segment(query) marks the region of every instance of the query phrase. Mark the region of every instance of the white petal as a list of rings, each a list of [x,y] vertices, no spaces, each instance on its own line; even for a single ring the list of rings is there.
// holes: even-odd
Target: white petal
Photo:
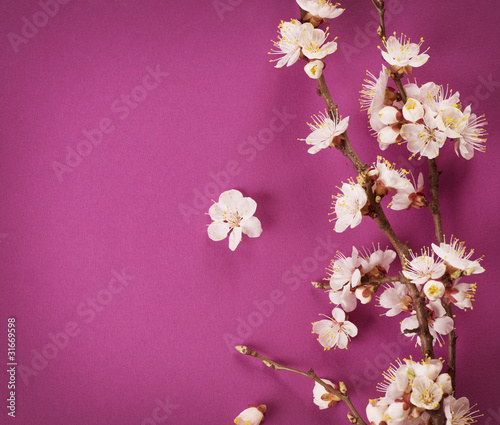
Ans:
[[[261,223],[259,219],[255,217],[249,217],[251,218],[247,218],[243,219],[240,223],[240,226],[243,232],[252,238],[259,237],[262,232],[262,228]]]
[[[234,228],[229,237],[229,248],[233,251],[236,249],[241,240],[242,235],[242,231],[241,227],[238,227]]]
[[[212,222],[208,227],[208,236],[213,240],[218,241],[226,238],[228,232],[229,232],[230,228],[228,223],[224,222]]]
[[[244,218],[248,218],[252,216],[255,212],[257,207],[257,204],[252,198],[248,197],[244,197],[237,202],[237,206],[236,207],[238,212],[240,216]]]
[[[235,209],[238,203],[243,197],[243,195],[239,191],[232,189],[233,190],[226,191],[221,194],[219,198],[219,203],[225,204],[226,205],[231,209]]]
[[[406,120],[414,123],[423,118],[424,116],[424,109],[419,101],[411,98],[408,98],[403,109],[403,115]]]
[[[225,206],[220,204],[221,203],[216,203],[211,206],[209,210],[209,214],[212,220],[215,221],[223,221],[223,215],[225,212],[226,207]]]
[[[337,322],[342,323],[344,322],[346,317],[345,313],[342,309],[338,308],[334,308],[332,311],[332,318],[336,320]]]

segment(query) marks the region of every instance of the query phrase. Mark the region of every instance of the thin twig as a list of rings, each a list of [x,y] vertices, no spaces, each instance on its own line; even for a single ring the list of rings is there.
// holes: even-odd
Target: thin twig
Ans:
[[[236,346],[236,350],[243,354],[258,358],[262,360],[266,366],[270,367],[276,370],[280,370],[292,372],[309,378],[323,386],[326,390],[334,395],[347,404],[358,425],[366,425],[366,422],[362,419],[350,399],[346,391],[342,392],[337,390],[318,377],[312,368],[307,371],[308,372],[284,366],[244,346]]]
[[[439,244],[444,242],[444,236],[439,199],[439,177],[440,173],[437,168],[436,159],[428,159],[429,175],[429,187],[431,194],[432,203],[430,205],[430,210],[433,217],[436,239]],[[457,336],[454,328],[448,335],[448,354],[447,373],[451,376],[453,390],[456,390],[456,344]],[[447,316],[453,319],[452,305],[442,302]],[[449,285],[452,282],[444,282]]]

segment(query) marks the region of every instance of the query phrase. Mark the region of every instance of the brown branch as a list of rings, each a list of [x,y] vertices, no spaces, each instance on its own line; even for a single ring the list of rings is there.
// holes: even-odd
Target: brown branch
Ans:
[[[389,221],[386,216],[380,203],[375,202],[375,196],[372,189],[373,182],[369,179],[366,179],[364,186],[372,211],[370,215],[375,221],[380,230],[385,234],[398,254],[403,269],[410,255],[408,247],[402,242],[401,242],[392,228]],[[425,357],[434,358],[433,343],[433,338],[429,331],[425,297],[412,282],[402,276],[401,281],[407,288],[414,302],[414,307],[419,325],[419,331],[418,336],[420,337],[422,353]],[[351,162],[359,175],[363,175],[368,167],[358,156],[354,150],[346,132],[343,135],[344,141],[336,148],[342,152]],[[328,89],[323,74],[318,80],[318,93],[324,100],[333,118],[338,117],[338,107],[334,102]]]
[[[397,282],[401,282],[403,277],[400,275],[395,276],[388,276],[381,278],[374,279],[374,278],[363,277],[361,281],[361,285],[369,285],[377,287],[386,283]],[[329,282],[310,282],[316,289],[330,290],[332,289]],[[362,280],[365,279],[367,280]]]
[[[371,0],[377,11],[379,15],[379,27],[377,33],[382,43],[382,48],[386,49],[385,43],[386,41],[385,15],[384,0]],[[406,103],[407,97],[404,89],[402,85],[401,80],[402,75],[397,73],[391,72],[391,78],[394,82],[400,94],[402,102]]]
[[[457,336],[454,328],[448,335],[448,354],[447,373],[451,376],[452,386],[453,390],[456,391],[456,342]],[[446,312],[446,316],[453,318],[452,304],[447,304],[443,301],[443,306]]]
[[[385,22],[384,18],[385,12],[384,4],[386,2],[383,0],[371,0],[373,4],[377,10],[379,15],[379,27],[377,30],[378,35],[380,39],[384,42],[386,38]]]
[[[437,169],[436,159],[428,159],[429,175],[429,186],[431,194],[431,198],[432,202],[430,205],[430,210],[432,214],[434,222],[436,241],[437,239],[438,244],[444,242],[443,230],[442,223],[439,200],[439,173]]]
[[[318,377],[312,368],[307,371],[307,372],[284,366],[268,358],[263,356],[247,347],[243,346],[235,346],[236,350],[243,354],[258,358],[262,360],[266,366],[270,367],[276,370],[280,370],[292,372],[309,378],[320,384],[329,392],[335,395],[342,401],[346,403],[351,411],[351,413],[355,419],[355,423],[359,425],[366,425],[366,422],[361,417],[355,408],[346,391],[338,391]]]
[[[436,239],[439,244],[444,242],[444,234],[443,230],[439,199],[439,177],[440,173],[437,168],[436,160],[435,159],[428,159],[429,175],[429,187],[431,194],[432,203],[430,205],[430,210],[433,217]],[[454,328],[448,335],[448,355],[447,372],[451,377],[453,390],[456,390],[456,344],[457,336]],[[442,303],[448,317],[453,318],[452,305],[444,302]],[[451,282],[447,282],[448,286]]]

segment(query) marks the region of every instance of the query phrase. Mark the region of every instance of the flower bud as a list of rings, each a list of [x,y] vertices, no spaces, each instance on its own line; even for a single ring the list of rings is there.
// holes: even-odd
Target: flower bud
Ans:
[[[248,348],[245,346],[235,346],[235,349],[241,353],[243,354],[247,354],[248,352]]]
[[[356,288],[355,293],[356,298],[363,304],[368,304],[371,300],[373,291],[373,287],[371,286],[360,286]]]
[[[401,114],[399,110],[391,106],[386,106],[379,111],[378,116],[380,120],[383,124],[389,125],[394,124],[399,122],[398,115],[399,114]]]
[[[245,425],[259,425],[264,419],[264,414],[266,410],[266,405],[261,405],[257,407],[251,406],[240,413],[234,420],[235,425],[241,423]]]
[[[329,392],[320,384],[316,382],[313,391],[313,397],[314,397],[313,401],[319,408],[321,410],[331,407],[337,404],[341,399],[335,395]],[[326,379],[322,379],[323,382],[330,385],[337,390],[340,388],[337,385]]]
[[[318,79],[322,76],[322,72],[325,65],[324,64],[321,60],[314,60],[307,63],[304,68],[305,71],[308,76],[313,79]]]
[[[443,283],[439,281],[433,280],[429,280],[424,286],[423,290],[425,294],[430,301],[435,301],[442,297],[444,295],[445,291],[445,287]]]
[[[346,395],[347,393],[347,389],[345,383],[341,381],[340,383],[339,381],[339,386],[341,394]]]
[[[439,375],[437,379],[436,380],[436,384],[441,387],[444,396],[450,395],[453,391],[453,388],[451,378],[449,374],[448,373],[444,373],[444,374]]]
[[[370,424],[378,425],[382,423],[387,424],[387,422],[385,422],[384,415],[388,405],[377,405],[377,400],[370,400],[366,408],[366,415]]]
[[[396,422],[401,422],[405,420],[408,416],[409,414],[409,404],[407,404],[403,402],[395,402],[390,404],[386,411],[386,414],[391,417],[391,421]]]
[[[379,171],[374,167],[370,167],[367,171],[366,173],[367,177],[368,177],[373,181],[377,180],[377,179],[379,175]]]

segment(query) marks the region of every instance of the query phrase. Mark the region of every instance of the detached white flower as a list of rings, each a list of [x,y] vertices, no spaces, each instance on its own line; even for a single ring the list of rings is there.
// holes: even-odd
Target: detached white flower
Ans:
[[[420,54],[419,55],[420,48],[423,42],[422,38],[419,44],[411,43],[409,39],[407,41],[406,36],[402,35],[398,40],[394,35],[388,38],[385,44],[387,51],[382,51],[382,56],[391,66],[392,72],[397,72],[403,69],[407,74],[411,74],[411,67],[419,67],[425,64],[430,57],[425,52]]]
[[[300,29],[299,38],[299,43],[302,48],[302,53],[310,60],[325,58],[328,54],[334,53],[337,49],[337,44],[335,41],[325,42],[329,34],[320,29],[315,28],[311,23],[304,23]]]
[[[429,280],[435,280],[440,278],[444,275],[446,268],[442,261],[436,262],[432,253],[431,255],[427,247],[421,250],[421,255],[417,257],[411,251],[412,260],[406,264],[402,274],[407,278],[410,279],[413,284],[420,285],[424,284]]]
[[[334,308],[332,311],[332,319],[328,318],[327,320],[321,320],[317,322],[313,322],[313,332],[319,335],[318,340],[323,347],[327,350],[335,348],[345,349],[351,337],[355,337],[357,335],[358,331],[357,327],[351,322],[346,320],[345,312],[339,308]]]
[[[313,400],[314,404],[318,406],[320,410],[326,409],[327,408],[332,407],[340,401],[340,398],[334,394],[327,391],[322,385],[317,382],[316,381],[313,390]],[[340,388],[337,385],[326,379],[322,379],[323,382],[330,385],[337,390]]]
[[[258,237],[262,232],[260,220],[253,216],[256,210],[257,206],[256,202],[249,197],[245,197],[238,191],[233,189],[222,193],[219,198],[219,202],[212,205],[209,210],[209,215],[213,221],[208,227],[208,235],[212,240],[217,241],[225,239],[228,233],[231,232],[229,238],[229,248],[233,251],[235,250],[242,238],[242,232],[253,238]]]
[[[333,4],[327,0],[296,0],[298,5],[305,11],[309,13],[313,17],[324,19],[332,19],[337,17],[341,15],[345,10],[341,8],[339,3]],[[307,15],[304,19],[310,19]]]
[[[308,149],[308,153],[315,154],[321,150],[329,147],[333,143],[335,143],[340,140],[341,135],[348,129],[349,116],[343,119],[332,120],[326,111],[325,112],[313,117],[313,123],[308,123],[308,125],[312,131],[307,137],[306,139],[298,139],[304,141],[312,147]]]
[[[308,76],[313,79],[319,79],[322,75],[323,69],[325,65],[324,64],[321,60],[315,60],[307,63],[304,68],[305,71]]]
[[[251,406],[240,413],[234,420],[234,424],[249,425],[258,425],[264,421],[264,414],[266,410],[266,405],[260,405],[257,407]]]
[[[343,183],[341,190],[342,194],[333,197],[335,201],[334,211],[336,215],[336,220],[335,231],[339,233],[343,232],[349,227],[354,228],[360,224],[363,216],[361,211],[368,201],[367,195],[361,185],[352,182],[350,183]]]
[[[435,410],[439,409],[439,405],[443,395],[442,389],[433,380],[423,376],[419,376],[414,379],[412,384],[411,403],[418,407],[428,410]]]
[[[283,56],[270,62],[277,61],[276,68],[280,68],[285,65],[288,67],[294,64],[299,59],[301,51],[301,47],[299,43],[299,37],[302,25],[299,21],[294,19],[289,22],[281,22],[279,26],[279,36],[278,41],[274,42],[273,43],[277,50],[271,50],[270,54],[275,54],[281,55]]]

